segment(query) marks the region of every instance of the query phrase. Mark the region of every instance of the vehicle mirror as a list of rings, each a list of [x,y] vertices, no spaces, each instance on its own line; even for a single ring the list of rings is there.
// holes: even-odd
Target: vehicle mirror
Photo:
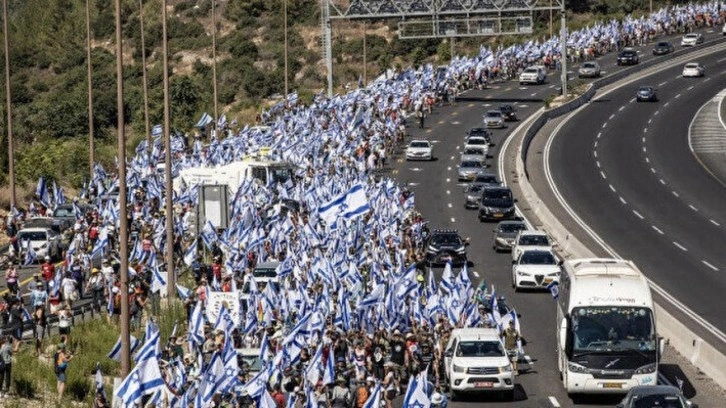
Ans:
[[[517,262],[516,260],[512,260],[511,262],[514,266]]]
[[[687,404],[689,408],[698,408],[698,404],[694,403],[690,402],[692,401],[687,401]]]
[[[519,200],[515,198],[513,201],[515,203],[519,202],[517,201]]]
[[[448,357],[449,358],[453,356],[453,350],[449,349],[450,350],[446,350],[444,354],[444,357]]]
[[[622,403],[618,403],[616,406],[616,408],[624,408],[624,404]]]
[[[661,337],[658,337],[658,351],[659,359],[660,359],[664,351],[666,343],[665,338]]]
[[[560,260],[557,262],[558,266],[562,267],[564,263],[564,261],[560,259]]]

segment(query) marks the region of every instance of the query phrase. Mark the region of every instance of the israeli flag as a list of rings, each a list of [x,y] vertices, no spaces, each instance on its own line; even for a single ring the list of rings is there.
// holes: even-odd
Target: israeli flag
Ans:
[[[196,239],[195,239],[192,244],[188,247],[185,253],[183,258],[184,262],[187,266],[191,266],[194,261],[196,260],[198,240]]]
[[[380,284],[370,293],[366,296],[363,300],[359,301],[357,308],[361,309],[369,307],[374,306],[381,303],[384,299],[386,293],[385,290],[385,285]]]
[[[192,345],[202,346],[205,337],[204,334],[204,319],[201,302],[199,300],[195,306],[192,312],[190,320],[188,324],[188,339]]]
[[[205,112],[200,119],[195,125],[194,127],[197,128],[204,128],[210,123],[214,120],[213,119],[209,114]]]
[[[347,219],[350,220],[354,219],[366,213],[370,208],[363,184],[360,183],[353,186],[347,192],[342,216]]]
[[[26,252],[25,256],[24,265],[22,266],[27,266],[37,261],[37,256],[35,251],[31,243],[30,239],[28,239],[25,246],[26,248]]]
[[[364,402],[363,408],[380,408],[381,404],[382,394],[382,387],[380,382],[377,382],[375,387],[372,391],[370,397]]]
[[[547,285],[547,291],[548,289],[556,301],[559,297],[559,285],[557,281],[553,281]]]
[[[217,233],[211,221],[207,220],[201,232],[201,236],[204,243],[207,248],[211,249],[212,244],[217,241],[218,238]]]
[[[226,114],[223,113],[221,117],[218,118],[218,120],[217,127],[220,129],[224,127],[227,123]]]
[[[178,284],[176,284],[176,287],[177,293],[182,300],[184,300],[188,299],[191,295],[191,290],[185,287]]]
[[[51,204],[49,196],[45,179],[41,176],[38,181],[36,189],[36,195],[41,203],[47,208],[51,208]]]
[[[107,356],[111,359],[117,361],[121,362],[121,337],[119,336],[118,340],[111,350]],[[130,353],[132,353],[136,350],[140,343],[140,341],[132,335],[130,335]]]
[[[156,357],[152,357],[141,361],[136,366],[123,381],[115,393],[115,397],[122,401],[127,406],[133,406],[145,395],[153,394],[158,391],[162,391],[166,386],[159,368],[159,363]]]
[[[154,137],[157,137],[162,135],[163,133],[163,126],[160,124],[154,125],[151,131],[151,135]]]
[[[432,404],[426,391],[427,382],[426,375],[427,370],[424,371],[410,379],[406,394],[402,406],[404,408],[413,408],[428,407]]]
[[[328,355],[325,366],[323,377],[323,386],[330,384],[334,384],[335,380],[335,362],[334,349],[333,347],[329,347]]]

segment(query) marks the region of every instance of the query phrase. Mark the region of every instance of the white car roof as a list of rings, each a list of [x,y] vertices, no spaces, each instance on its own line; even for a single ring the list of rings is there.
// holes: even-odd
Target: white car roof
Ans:
[[[500,338],[498,330],[494,328],[463,328],[459,329],[454,329],[451,334],[451,339],[457,338],[461,341],[482,340],[487,340],[489,341],[494,340],[498,341]]]
[[[528,235],[526,236],[548,236],[548,234],[547,233],[543,231],[533,230],[522,230],[519,232],[520,236]]]
[[[49,228],[35,227],[33,228],[26,228],[22,229],[17,233],[30,232],[48,232],[52,230]]]
[[[425,143],[429,144],[431,143],[427,140],[421,139],[413,139],[415,140],[411,140],[410,144],[417,143]]]

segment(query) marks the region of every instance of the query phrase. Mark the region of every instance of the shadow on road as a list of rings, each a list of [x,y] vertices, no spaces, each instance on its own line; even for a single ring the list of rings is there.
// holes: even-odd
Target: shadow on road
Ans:
[[[691,399],[697,394],[694,386],[688,379],[686,375],[678,365],[674,364],[660,364],[658,368],[660,373],[672,384],[680,388],[686,398]]]

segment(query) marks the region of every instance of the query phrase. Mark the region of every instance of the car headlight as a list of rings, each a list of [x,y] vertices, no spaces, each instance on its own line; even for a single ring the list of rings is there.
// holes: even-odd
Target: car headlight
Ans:
[[[572,372],[579,373],[586,373],[590,370],[587,368],[583,366],[572,362],[568,362],[568,370]]]
[[[531,274],[527,272],[519,270],[517,272],[518,277],[519,276],[531,276]]]
[[[555,273],[551,273],[546,276],[550,277],[560,277],[561,272],[553,272]]]
[[[648,374],[653,373],[655,372],[657,367],[655,363],[651,363],[640,367],[635,370],[633,374]]]
[[[456,249],[456,253],[461,254],[465,253],[466,251],[466,247],[464,246],[462,246]]]
[[[438,248],[435,247],[430,245],[427,249],[428,252],[430,253],[434,253],[438,252]]]
[[[506,373],[514,371],[511,364],[507,364],[509,365],[499,367],[499,372],[502,373]]]
[[[506,243],[508,242],[507,239],[499,237],[497,237],[496,240],[498,243]]]
[[[40,249],[44,249],[48,247],[48,243],[46,242],[47,243],[43,243],[40,247]]]
[[[462,373],[466,371],[466,368],[458,366],[454,364],[453,363],[452,371],[458,373]]]

